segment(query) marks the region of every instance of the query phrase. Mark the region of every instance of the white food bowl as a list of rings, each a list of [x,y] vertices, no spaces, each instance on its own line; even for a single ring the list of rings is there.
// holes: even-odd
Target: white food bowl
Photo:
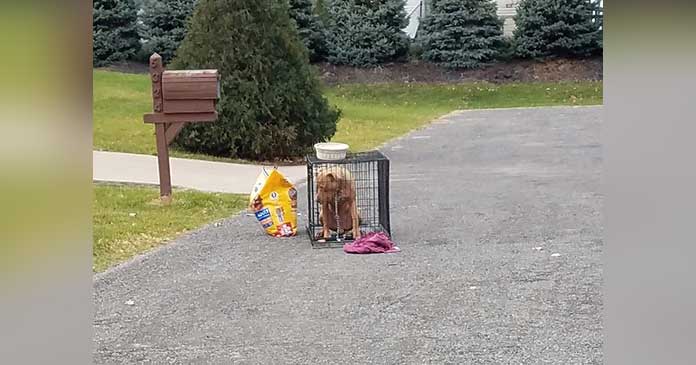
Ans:
[[[341,143],[337,143],[329,142],[327,143],[319,143],[314,145],[316,153],[317,158],[323,160],[339,160],[344,159],[346,155],[349,148],[348,144]]]

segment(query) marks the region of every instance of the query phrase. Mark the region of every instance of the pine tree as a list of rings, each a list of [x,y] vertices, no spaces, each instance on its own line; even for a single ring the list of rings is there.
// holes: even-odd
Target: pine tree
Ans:
[[[361,67],[373,66],[387,62],[397,60],[407,54],[409,47],[409,39],[403,30],[408,24],[406,16],[404,0],[329,0],[327,4],[328,8],[329,22],[327,26],[329,33],[329,52],[328,61],[334,64],[343,64]]]
[[[140,45],[136,27],[137,15],[137,9],[133,0],[93,0],[93,60],[94,66],[103,66],[117,62],[131,59],[138,52]]]
[[[318,79],[309,64],[306,49],[300,39],[296,28],[288,15],[288,2],[275,0],[200,0],[190,21],[186,37],[182,43],[172,64],[173,69],[218,69],[221,75],[221,98],[218,103],[219,118],[217,122],[190,124],[181,132],[175,142],[177,146],[192,151],[227,157],[266,160],[299,156],[310,150],[315,143],[329,139],[335,132],[339,111],[330,107],[321,93]]]
[[[147,56],[155,52],[161,55],[165,64],[169,62],[174,56],[178,48],[186,33],[186,26],[196,4],[196,0],[145,0],[143,4],[143,8],[139,18],[141,22],[139,29],[139,34],[143,41],[143,50]]]
[[[566,57],[590,56],[601,52],[602,44],[601,18],[596,22],[593,13],[599,9],[599,2],[590,0],[522,0],[517,9],[517,14],[515,18],[516,28],[513,41],[516,53],[519,57],[534,58],[553,56]]]
[[[423,58],[428,61],[442,65],[449,68],[474,68],[483,66],[496,58],[499,54],[503,45],[502,21],[497,16],[495,3],[488,0],[436,0],[431,3],[430,12],[423,19],[419,33],[419,40],[423,48]]]
[[[309,52],[310,61],[315,62],[324,58],[326,54],[326,38],[327,36],[324,25],[319,16],[314,11],[312,0],[290,0],[290,16],[296,22],[299,32],[300,37],[307,48]]]
[[[321,22],[325,25],[329,23],[329,16],[327,7],[326,2],[328,0],[315,0],[314,7],[314,12],[319,18]]]

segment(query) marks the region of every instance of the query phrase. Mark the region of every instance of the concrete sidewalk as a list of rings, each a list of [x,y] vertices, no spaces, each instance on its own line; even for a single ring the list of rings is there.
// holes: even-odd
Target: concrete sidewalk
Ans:
[[[210,192],[236,193],[245,194],[249,193],[258,175],[262,170],[263,166],[174,158],[170,158],[172,186]],[[159,184],[157,157],[155,156],[124,153],[93,151],[93,181],[100,181],[148,184]],[[306,166],[288,166],[278,168],[282,173],[295,184],[306,178]]]

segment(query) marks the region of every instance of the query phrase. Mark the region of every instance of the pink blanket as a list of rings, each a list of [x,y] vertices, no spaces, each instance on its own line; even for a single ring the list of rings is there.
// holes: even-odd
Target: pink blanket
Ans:
[[[391,253],[400,251],[385,233],[381,232],[371,232],[361,237],[355,241],[344,245],[344,251],[347,253],[359,254],[380,253]]]

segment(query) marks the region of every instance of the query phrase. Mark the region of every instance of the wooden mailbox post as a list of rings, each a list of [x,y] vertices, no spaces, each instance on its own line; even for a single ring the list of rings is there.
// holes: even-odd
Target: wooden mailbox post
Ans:
[[[149,67],[152,84],[153,113],[144,114],[144,123],[154,123],[155,129],[159,171],[160,195],[163,200],[170,200],[172,192],[168,146],[187,123],[206,122],[212,122],[217,120],[216,104],[220,94],[219,75],[217,70],[164,71],[161,56],[156,53],[150,57]]]

